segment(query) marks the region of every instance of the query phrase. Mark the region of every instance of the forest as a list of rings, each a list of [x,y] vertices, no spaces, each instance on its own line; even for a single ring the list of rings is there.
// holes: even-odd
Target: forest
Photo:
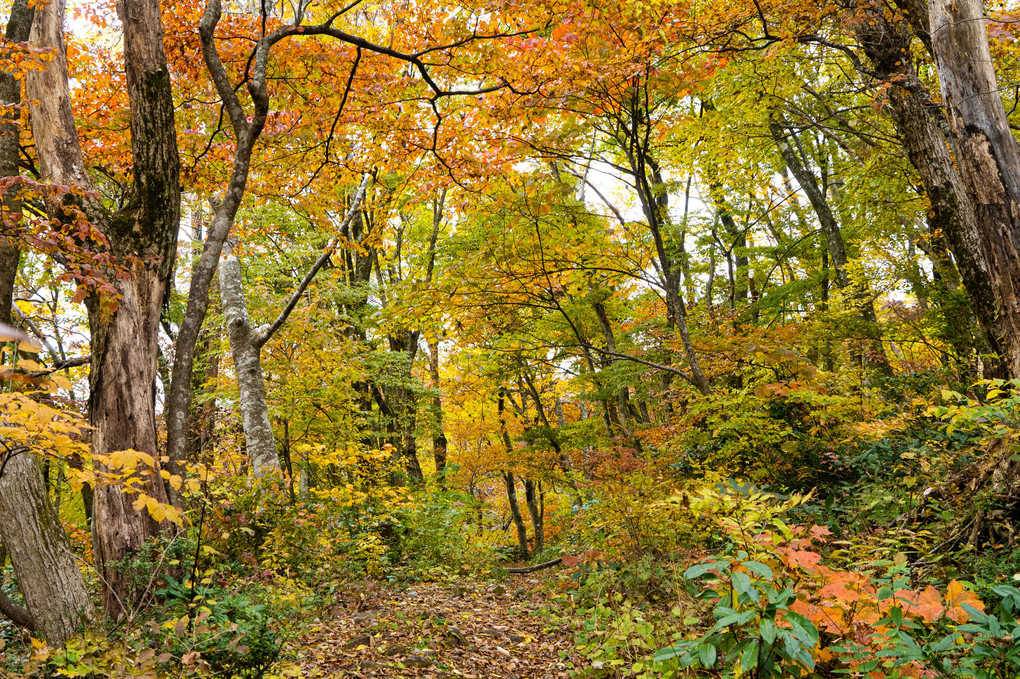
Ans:
[[[736,677],[1017,679],[1020,666],[1020,4],[1001,0],[0,0],[0,547],[0,677],[298,679],[357,677],[563,679]]]

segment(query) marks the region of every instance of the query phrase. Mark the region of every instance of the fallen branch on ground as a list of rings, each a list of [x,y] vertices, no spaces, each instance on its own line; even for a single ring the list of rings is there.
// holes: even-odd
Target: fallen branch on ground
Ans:
[[[554,566],[562,563],[563,559],[561,556],[550,561],[531,566],[516,568],[508,568],[507,571],[512,574],[526,574]]]

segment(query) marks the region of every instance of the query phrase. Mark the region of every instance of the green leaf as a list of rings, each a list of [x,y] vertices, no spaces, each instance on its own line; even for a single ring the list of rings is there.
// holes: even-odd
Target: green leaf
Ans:
[[[751,588],[751,582],[750,578],[746,573],[740,572],[735,572],[732,576],[732,583],[735,590],[741,594],[745,593]]]
[[[776,637],[776,626],[772,619],[764,618],[759,622],[759,630],[762,640],[767,644],[772,645]]]
[[[774,575],[771,569],[766,565],[756,561],[745,561],[741,564],[750,571],[767,580],[773,580]]]
[[[717,650],[715,646],[711,644],[705,643],[700,646],[699,651],[699,658],[702,666],[708,669],[714,667],[717,657]]]
[[[757,665],[758,657],[758,642],[756,641],[750,644],[744,651],[740,659],[740,666],[746,671]]]
[[[714,569],[718,568],[722,565],[718,562],[711,563],[707,563],[697,564],[688,568],[683,575],[685,579],[695,579],[705,574]]]

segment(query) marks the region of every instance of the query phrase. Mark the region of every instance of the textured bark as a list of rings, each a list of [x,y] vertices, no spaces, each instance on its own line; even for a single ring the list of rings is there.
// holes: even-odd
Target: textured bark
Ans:
[[[517,533],[519,549],[523,558],[527,559],[530,555],[527,536],[527,529],[519,509],[515,478],[512,472],[508,471],[503,474],[512,519]],[[513,445],[506,426],[505,413],[506,389],[500,388],[498,396],[498,418],[500,426],[500,435],[508,457],[513,453]]]
[[[983,251],[976,214],[954,160],[949,143],[943,132],[946,126],[941,111],[915,72],[910,57],[911,39],[905,25],[889,21],[881,7],[858,2],[860,17],[854,24],[856,33],[865,54],[877,74],[892,85],[888,88],[889,108],[906,156],[917,171],[930,204],[929,225],[932,232],[944,234],[953,253],[965,289],[993,350],[1000,352],[999,339],[1005,333],[996,312],[996,301],[987,259]],[[921,0],[904,0],[900,4],[910,9],[910,25],[921,32],[921,40],[930,48],[927,5]]]
[[[528,559],[530,556],[526,526],[519,508],[516,487],[516,482],[512,472],[504,472],[504,478],[509,506],[513,523],[515,527],[518,540],[519,550],[523,559]]]
[[[534,537],[533,554],[539,554],[544,548],[544,498],[540,497],[545,494],[538,488],[535,481],[525,479],[524,483],[526,504],[532,524]]]
[[[432,389],[436,391],[432,401],[434,424],[434,431],[432,439],[433,457],[437,476],[442,487],[446,488],[445,470],[448,452],[448,441],[445,434],[444,423],[444,414],[441,395],[439,391],[441,383],[439,369],[439,340],[429,345],[429,368],[432,385]]]
[[[614,334],[608,313],[603,302],[592,302],[592,306],[601,327],[606,345],[606,350],[611,353],[606,357],[606,364],[610,366],[615,362],[614,357],[618,352]],[[618,421],[625,436],[632,441],[636,448],[640,451],[640,441],[634,434],[628,422],[628,417],[631,413],[631,405],[629,401],[629,391],[627,387],[616,389]]]
[[[239,389],[239,406],[252,475],[257,478],[281,469],[269,416],[259,350],[256,344],[257,334],[251,325],[243,292],[241,266],[229,243],[224,246],[225,256],[221,262],[219,275],[221,300]]]
[[[309,269],[274,322],[263,332],[258,332],[252,327],[244,295],[242,269],[230,242],[224,244],[224,256],[219,268],[220,295],[239,388],[242,422],[253,475],[257,478],[281,469],[271,425],[261,365],[261,348],[285,322],[316,274],[329,260],[339,241],[334,240]],[[352,205],[339,229],[342,233],[358,213],[371,177],[365,176],[352,201]]]
[[[0,177],[14,177],[19,175],[19,155],[21,83],[12,73],[0,72],[0,157]],[[20,252],[15,242],[8,242],[0,237],[0,323],[11,325],[11,314],[15,281],[20,263]],[[27,0],[16,0],[11,9],[11,14],[6,27],[5,36],[8,42],[19,43],[28,40],[33,21],[34,10],[29,8]],[[3,210],[12,216],[21,212],[21,203],[11,196],[3,196]]]
[[[94,294],[87,299],[92,343],[89,412],[93,428],[92,449],[98,455],[131,448],[158,457],[155,417],[155,390],[158,327],[173,268],[180,214],[179,166],[170,79],[165,56],[158,0],[121,0],[117,8],[123,26],[124,64],[129,101],[133,169],[132,186],[123,209],[111,214],[97,203],[88,201],[83,205],[90,219],[107,235],[112,254],[128,275],[111,277],[121,296],[115,309]],[[33,132],[44,180],[89,189],[91,185],[85,168],[70,106],[62,28],[64,3],[59,0],[39,6],[31,34],[39,47],[54,49],[59,54],[46,71],[30,72],[26,82],[32,103]],[[128,602],[128,577],[116,567],[160,531],[146,510],[133,509],[134,496],[126,496],[120,487],[111,485],[96,488],[93,530],[96,563],[101,575],[104,608],[113,619],[123,616]],[[164,503],[167,491],[157,477],[146,477],[139,490]]]
[[[0,480],[0,540],[9,547],[12,562],[28,611],[22,608],[0,593],[0,612],[22,627],[39,632],[52,644],[61,645],[77,628],[94,620],[94,612],[77,563],[67,548],[65,533],[52,506],[36,459],[26,452],[9,452]],[[18,176],[19,109],[21,101],[21,82],[9,73],[0,73],[0,103],[4,108],[0,123],[0,177]],[[13,244],[0,244],[0,323],[11,324],[13,289],[20,259],[19,249]],[[29,38],[34,13],[25,0],[15,0],[6,29],[6,39],[13,43],[25,42]],[[2,208],[10,214],[21,212],[21,203],[5,195]]]
[[[94,608],[85,587],[78,564],[68,547],[66,535],[50,502],[37,458],[26,452],[18,452],[7,460],[0,481],[0,536],[9,551],[16,576],[34,627],[52,644],[61,645],[81,627],[94,621]]]
[[[683,376],[704,395],[711,395],[712,389],[702,370],[691,340],[687,320],[687,311],[682,295],[682,266],[680,262],[682,244],[671,243],[668,247],[663,234],[668,231],[669,219],[668,192],[659,166],[649,146],[653,133],[648,127],[652,116],[646,108],[639,86],[634,86],[632,97],[617,124],[613,141],[627,158],[628,170],[633,180],[640,205],[653,241],[666,305],[668,326],[678,329],[690,373]],[[663,379],[668,384],[671,375],[664,375]]]
[[[930,30],[943,98],[947,109],[948,127],[956,142],[958,167],[976,216],[981,247],[987,262],[996,303],[1003,350],[1008,368],[1013,377],[1020,377],[1020,150],[1011,132],[1000,95],[987,39],[983,7],[980,0],[933,0],[930,6]]]

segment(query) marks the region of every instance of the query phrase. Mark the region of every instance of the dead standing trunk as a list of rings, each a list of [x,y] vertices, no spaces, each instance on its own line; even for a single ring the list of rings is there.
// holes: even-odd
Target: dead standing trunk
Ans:
[[[0,477],[0,543],[7,546],[27,609],[22,609],[0,593],[0,613],[10,618],[19,625],[38,632],[51,644],[61,646],[78,628],[94,621],[95,612],[78,564],[69,549],[66,534],[51,503],[36,457],[27,451],[7,451],[8,459],[3,459]],[[14,284],[20,259],[20,251],[12,245],[0,247],[0,323],[10,325]],[[7,113],[0,124],[0,176],[13,177],[19,174],[18,160],[19,122]],[[12,7],[5,38],[12,44],[28,41],[34,13],[26,0],[17,0]],[[0,73],[0,104],[16,112],[21,102],[21,82],[9,73]],[[21,203],[5,198],[3,208],[10,213],[21,212]],[[0,569],[4,567],[7,552],[3,552]]]
[[[1014,377],[1020,376],[1020,150],[1011,132],[1001,98],[987,39],[984,11],[981,0],[933,0],[930,6],[930,33],[950,132],[955,138],[959,171],[976,216],[981,249],[987,262],[998,315],[1003,350],[1009,372]]]
[[[990,345],[995,352],[1002,354],[1001,339],[1005,333],[996,312],[996,297],[974,209],[957,167],[944,131],[948,127],[942,112],[913,68],[910,33],[902,22],[889,21],[883,6],[859,2],[856,8],[860,14],[854,24],[855,33],[876,75],[888,82],[889,109],[907,158],[917,170],[926,196],[930,202],[929,225],[932,233],[944,233],[955,258],[962,281]],[[931,39],[928,29],[927,5],[923,2],[903,2],[909,7],[908,18],[926,48],[931,51]]]

